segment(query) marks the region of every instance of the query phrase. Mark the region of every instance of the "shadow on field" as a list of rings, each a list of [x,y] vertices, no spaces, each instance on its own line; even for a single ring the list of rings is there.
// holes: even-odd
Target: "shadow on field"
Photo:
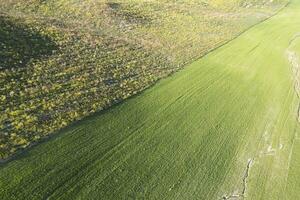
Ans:
[[[0,14],[0,70],[7,69],[16,68],[24,66],[32,59],[36,59],[46,55],[50,55],[55,48],[56,50],[56,45],[49,37],[43,36],[26,26],[15,22],[11,19]]]

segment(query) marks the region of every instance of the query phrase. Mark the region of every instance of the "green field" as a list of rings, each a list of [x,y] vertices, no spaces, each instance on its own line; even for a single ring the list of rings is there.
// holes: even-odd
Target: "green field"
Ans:
[[[190,0],[87,0],[83,1],[73,0],[1,0],[0,5],[0,86],[0,143],[0,159],[5,159],[23,149],[53,133],[77,121],[98,111],[103,110],[132,96],[155,84],[159,80],[177,71],[233,38],[253,25],[273,15],[286,4],[286,0],[269,1],[243,0],[220,1]]]
[[[295,200],[300,198],[300,142],[299,133],[300,55],[300,0],[292,0],[290,4],[275,16],[253,27],[232,41],[193,63],[174,75],[161,81],[141,94],[109,109],[87,118],[63,130],[54,137],[24,152],[11,161],[2,165],[0,171],[0,199],[184,199],[244,199],[263,200],[286,199]]]

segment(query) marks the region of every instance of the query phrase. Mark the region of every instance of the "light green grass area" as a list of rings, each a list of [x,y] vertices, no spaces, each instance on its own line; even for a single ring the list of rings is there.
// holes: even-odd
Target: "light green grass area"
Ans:
[[[300,197],[300,158],[299,122],[298,72],[300,64],[300,1],[293,0],[287,7],[275,16],[249,30],[236,39],[192,64],[169,78],[161,81],[154,87],[131,99],[106,111],[88,118],[62,131],[55,137],[25,152],[14,160],[2,165],[0,171],[0,199],[183,199],[243,199],[264,200],[285,199],[294,200]]]
[[[274,1],[246,1],[236,0],[230,1],[180,0],[87,0],[83,1],[73,0],[1,0],[0,5],[0,155],[1,160],[51,134],[68,125],[93,113],[107,108],[151,86],[161,79],[181,69],[188,63],[192,62],[217,47],[232,39],[251,26],[271,16],[286,4],[286,0]]]

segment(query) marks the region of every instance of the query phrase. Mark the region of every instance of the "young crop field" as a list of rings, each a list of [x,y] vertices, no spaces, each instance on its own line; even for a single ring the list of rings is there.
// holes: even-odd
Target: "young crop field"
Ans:
[[[158,1],[154,0],[118,0],[114,1],[98,0],[79,1],[75,0],[29,0],[25,1],[17,0],[2,1],[0,3],[0,141],[0,159],[6,159],[17,151],[23,149],[70,124],[91,114],[109,107],[149,87],[159,80],[177,71],[193,61],[233,38],[253,25],[273,15],[287,3],[284,1],[239,1],[235,0],[227,1],[183,0],[179,1],[171,0]]]
[[[0,166],[0,199],[97,199],[110,200],[121,199],[240,200],[244,199],[259,200],[296,200],[300,198],[300,84],[300,0],[292,0],[273,16],[247,30],[231,41],[189,64],[181,70],[132,98],[103,111],[97,113],[61,130],[47,141],[25,151]],[[9,84],[28,86],[28,80],[49,81],[49,86],[61,88],[48,93],[38,87],[30,87],[29,93],[14,99],[15,93],[8,95],[6,104],[10,110],[19,102],[36,94],[28,102],[46,98],[45,104],[53,102],[46,94],[51,94],[62,103],[61,107],[54,107],[44,116],[41,107],[36,107],[47,120],[43,123],[37,119],[32,124],[38,123],[32,134],[39,137],[46,127],[51,131],[69,124],[74,118],[64,117],[73,112],[74,106],[86,114],[78,113],[78,119],[92,111],[87,109],[106,95],[118,95],[120,91],[126,91],[126,97],[118,96],[118,100],[127,97],[159,79],[180,68],[186,63],[228,40],[252,24],[269,16],[278,9],[278,1],[266,1],[260,5],[254,1],[232,1],[226,6],[218,1],[166,1],[161,5],[132,0],[125,4],[107,4],[113,10],[128,5],[128,9],[115,12],[113,19],[122,18],[122,29],[129,29],[123,33],[117,31],[119,25],[111,26],[115,35],[111,40],[104,39],[96,43],[97,37],[86,38],[86,32],[81,32],[80,27],[74,32],[61,23],[59,28],[53,28],[51,33],[43,31],[48,19],[57,8],[46,4],[60,1],[49,1],[37,8],[34,0],[23,10],[23,3],[12,8],[20,11],[19,16],[30,16],[34,10],[37,16],[30,18],[41,28],[37,32],[7,12],[2,19],[2,29],[8,29],[21,40],[33,43],[36,48],[32,48],[30,53],[17,54],[27,66],[15,63],[13,69],[3,69],[2,75]],[[118,81],[127,79],[120,76],[109,80],[103,79],[106,84],[107,91],[95,83],[93,77],[103,77],[97,74],[95,59],[88,56],[100,56],[101,48],[111,47],[112,53],[105,51],[102,55],[125,59],[134,56],[132,68],[135,72],[142,63],[141,73],[122,87]],[[210,34],[221,34],[220,38],[213,40],[203,36],[195,37],[201,33],[206,35],[209,31],[198,28],[196,18],[203,15],[207,14],[207,24],[221,20],[226,20],[219,25],[212,25]],[[12,132],[15,138],[23,136],[21,132],[10,131],[16,128],[6,122],[4,129],[9,135],[3,139],[10,140]],[[143,7],[143,17],[136,13],[134,19],[127,19],[130,6]],[[112,78],[119,66],[113,61],[108,70],[103,66],[99,72],[115,69],[106,76]],[[95,45],[96,55],[85,52],[84,44]],[[19,120],[20,113],[12,115],[7,111],[0,116]],[[199,15],[187,15],[187,9],[180,18],[179,9],[188,8]],[[126,25],[126,20],[142,23],[151,21],[148,25]],[[17,48],[8,40],[7,45],[14,52],[21,51],[23,46]],[[142,46],[125,51],[133,41]],[[62,29],[68,29],[69,38],[65,39],[61,34]],[[86,19],[85,13],[79,11],[76,20]],[[73,68],[60,60],[78,64]],[[88,89],[93,82],[96,92],[92,93]],[[83,49],[81,54],[72,51],[75,47]],[[5,63],[14,63],[13,59],[4,59]],[[75,93],[86,90],[88,91],[76,97]],[[95,105],[94,111],[107,104]],[[169,16],[161,20],[158,13]],[[26,80],[19,74],[28,72]],[[81,5],[83,9],[90,9],[77,1],[73,1]],[[107,18],[102,23],[114,23]],[[121,89],[114,91],[114,83]],[[11,148],[18,147],[7,141]],[[64,10],[56,15],[63,17]],[[40,40],[32,41],[32,35]],[[51,120],[53,111],[56,120]],[[58,83],[70,84],[64,87]],[[116,74],[126,74],[126,70]],[[67,10],[73,7],[64,5]],[[43,19],[37,10],[44,14]],[[22,31],[21,37],[16,29]],[[84,29],[90,26],[90,20]],[[143,62],[139,56],[145,56]],[[212,15],[215,20],[208,20]],[[147,84],[142,84],[145,77]],[[187,29],[190,25],[190,36]],[[160,25],[161,29],[153,28]],[[101,34],[107,34],[104,29]],[[80,56],[86,56],[83,61]],[[153,76],[153,82],[148,80]]]

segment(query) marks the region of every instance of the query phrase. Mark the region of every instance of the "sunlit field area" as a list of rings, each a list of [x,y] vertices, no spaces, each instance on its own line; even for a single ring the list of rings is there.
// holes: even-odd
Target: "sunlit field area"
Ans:
[[[0,1],[0,196],[0,200],[41,199],[86,199],[121,200],[125,199],[208,200],[295,200],[300,199],[300,51],[300,0],[179,0],[88,0],[84,1],[70,0],[14,0]]]
[[[95,112],[109,107],[139,92],[152,85],[158,80],[171,74],[229,40],[256,23],[269,17],[286,4],[282,2],[264,3],[228,1],[192,1],[188,0],[178,1],[146,1],[142,0],[112,1],[97,0],[81,1],[69,0],[47,1],[33,0],[27,1],[12,0],[0,2],[0,34],[1,44],[0,81],[1,85],[0,94],[0,158],[5,158],[35,141]]]

